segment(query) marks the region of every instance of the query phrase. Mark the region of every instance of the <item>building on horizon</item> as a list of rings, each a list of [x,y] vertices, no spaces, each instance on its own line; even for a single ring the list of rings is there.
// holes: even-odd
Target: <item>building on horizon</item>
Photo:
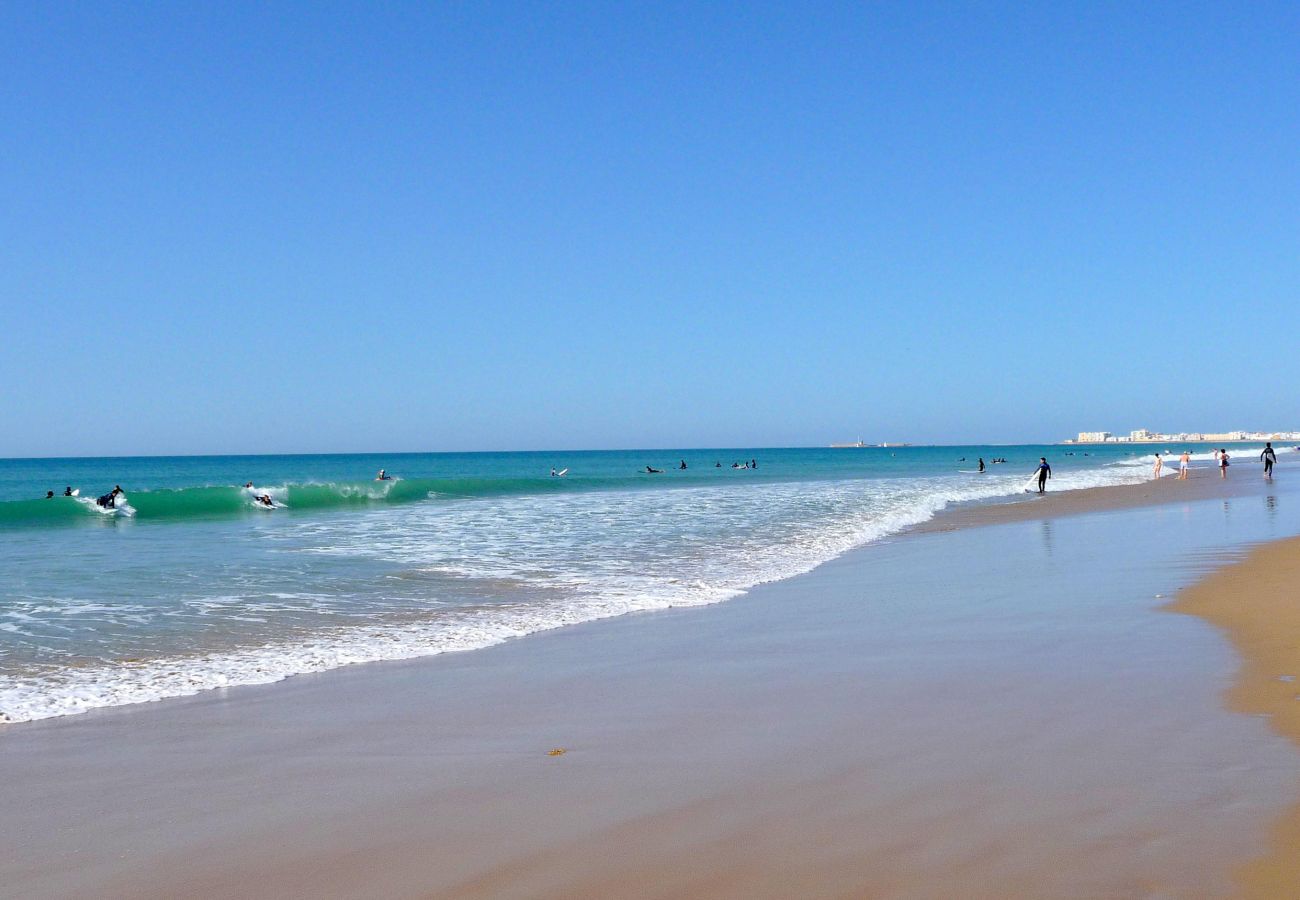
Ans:
[[[1238,430],[1214,433],[1204,432],[1161,433],[1152,432],[1147,429],[1138,429],[1130,432],[1128,436],[1119,436],[1106,431],[1079,432],[1077,438],[1064,440],[1064,444],[1105,443],[1152,443],[1203,442],[1223,443],[1249,441],[1300,441],[1300,431],[1250,431]]]

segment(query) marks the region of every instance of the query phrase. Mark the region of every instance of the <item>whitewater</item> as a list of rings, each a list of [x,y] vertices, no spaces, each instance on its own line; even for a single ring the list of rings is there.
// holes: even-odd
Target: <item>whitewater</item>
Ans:
[[[1150,477],[1150,456],[1112,450],[1081,456],[1052,447],[974,448],[876,451],[706,450],[424,456],[397,460],[398,480],[378,483],[355,475],[395,457],[216,459],[198,462],[95,461],[96,475],[118,480],[137,466],[144,486],[126,485],[130,514],[104,515],[82,503],[13,497],[33,461],[17,461],[0,474],[0,537],[0,720],[15,723],[258,683],[360,663],[475,650],[538,632],[606,617],[727,601],[762,583],[794,577],[851,549],[922,523],[950,504],[1018,500],[1040,454],[1053,458],[1055,491],[1138,482]],[[980,476],[962,472],[979,457],[1009,459]],[[265,490],[278,508],[258,512],[253,497]],[[554,464],[568,464],[574,474],[562,479],[545,474]],[[58,502],[60,513],[37,514],[32,505]],[[242,487],[250,469],[261,476],[256,492]],[[1232,450],[1243,463],[1259,453],[1254,446]],[[731,468],[741,459],[758,461],[757,470]],[[665,472],[649,476],[639,468],[654,463]],[[673,471],[679,455],[690,467]]]

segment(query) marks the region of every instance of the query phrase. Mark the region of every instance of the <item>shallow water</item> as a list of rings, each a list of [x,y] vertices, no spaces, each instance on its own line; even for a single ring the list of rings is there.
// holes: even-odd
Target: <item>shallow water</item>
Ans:
[[[21,721],[280,678],[355,663],[478,648],[530,633],[621,613],[718,602],[760,584],[802,573],[846,551],[923,521],[948,503],[1018,497],[1040,454],[1052,458],[1055,490],[1140,481],[1150,469],[1130,448],[944,447],[828,450],[717,450],[0,461],[0,715]],[[82,488],[84,498],[27,499],[46,483]],[[90,501],[117,483],[127,497],[110,514]],[[965,474],[978,457],[1008,459],[983,475]],[[252,497],[267,492],[283,508],[260,510]],[[367,477],[382,466],[398,480],[377,483]],[[732,469],[731,462],[752,459],[758,469]],[[647,464],[666,471],[653,475],[636,471]],[[564,478],[549,477],[551,467],[570,470]]]

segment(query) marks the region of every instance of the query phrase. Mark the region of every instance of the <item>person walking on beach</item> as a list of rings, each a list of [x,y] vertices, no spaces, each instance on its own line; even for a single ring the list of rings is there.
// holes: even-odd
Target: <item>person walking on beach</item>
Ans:
[[[1225,448],[1218,451],[1218,456],[1221,479],[1226,479],[1226,471],[1229,464],[1229,455]]]
[[[1187,480],[1190,457],[1190,451],[1185,450],[1180,457],[1179,466],[1179,471],[1178,480]]]
[[[1160,453],[1155,454],[1155,461],[1153,471],[1153,478],[1157,480],[1160,478],[1163,466],[1163,459]]]
[[[1040,457],[1040,462],[1037,473],[1038,489],[1039,494],[1045,493],[1045,486],[1047,481],[1052,477],[1051,468],[1045,457]]]
[[[1272,447],[1271,442],[1267,442],[1266,446],[1260,456],[1264,464],[1264,477],[1271,480],[1273,467],[1276,461],[1275,451]]]

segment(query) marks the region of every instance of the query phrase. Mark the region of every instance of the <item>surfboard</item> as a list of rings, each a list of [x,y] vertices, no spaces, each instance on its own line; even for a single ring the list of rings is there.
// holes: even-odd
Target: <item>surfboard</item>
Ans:
[[[959,470],[959,473],[964,474],[986,474],[986,471],[974,470]]]
[[[1023,489],[1024,492],[1033,493],[1038,493],[1038,473],[1035,472]]]
[[[570,468],[564,468],[556,473],[556,476],[559,477],[565,476],[568,472]]]

